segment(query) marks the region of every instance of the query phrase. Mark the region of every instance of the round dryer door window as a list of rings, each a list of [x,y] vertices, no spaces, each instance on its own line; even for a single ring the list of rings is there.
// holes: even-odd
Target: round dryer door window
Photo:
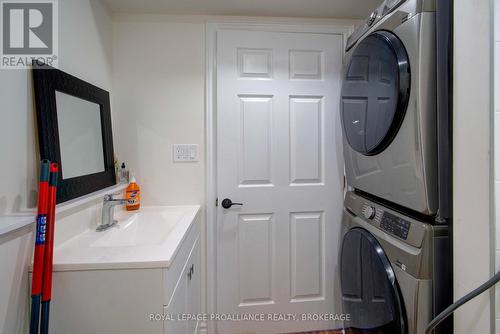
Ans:
[[[342,243],[340,267],[342,301],[345,313],[350,315],[350,320],[345,323],[346,327],[356,330],[367,331],[378,334],[406,334],[405,314],[402,297],[391,265],[381,246],[371,233],[361,228],[353,228],[346,233]]]
[[[385,31],[378,31],[369,35],[358,43],[347,63],[342,88],[342,96],[341,111],[344,134],[349,145],[356,151],[365,155],[375,155],[386,149],[392,141],[400,128],[407,108],[410,92],[410,67],[407,53],[401,41],[392,33]]]

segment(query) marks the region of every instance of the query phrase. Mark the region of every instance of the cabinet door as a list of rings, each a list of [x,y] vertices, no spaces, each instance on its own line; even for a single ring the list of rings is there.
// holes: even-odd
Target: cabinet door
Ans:
[[[195,244],[188,263],[188,270],[191,270],[191,275],[187,275],[187,313],[193,316],[198,316],[201,312],[201,300],[200,296],[201,292],[201,271],[199,239]],[[198,329],[199,321],[193,319],[188,322],[188,334],[193,334],[197,333]]]
[[[165,313],[170,317],[164,321],[164,334],[183,334],[187,333],[187,322],[178,318],[184,316],[187,312],[187,269],[185,268],[179,281],[174,291],[173,297],[169,305],[165,309]]]
[[[164,312],[169,315],[170,320],[165,320],[164,334],[193,334],[197,332],[198,320],[186,317],[191,316],[196,316],[200,313],[201,307],[201,303],[200,294],[201,290],[200,259],[200,252],[198,239],[196,239],[187,261],[185,265],[178,283],[174,291],[173,297],[169,305]],[[190,319],[189,321],[184,319]]]

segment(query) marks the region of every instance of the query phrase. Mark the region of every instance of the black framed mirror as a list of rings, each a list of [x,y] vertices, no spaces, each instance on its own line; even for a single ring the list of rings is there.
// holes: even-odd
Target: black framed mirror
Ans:
[[[60,168],[57,193],[57,203],[61,203],[116,184],[109,92],[73,76],[60,70],[45,66],[37,68],[33,66],[33,77],[37,118],[40,158],[59,163]]]

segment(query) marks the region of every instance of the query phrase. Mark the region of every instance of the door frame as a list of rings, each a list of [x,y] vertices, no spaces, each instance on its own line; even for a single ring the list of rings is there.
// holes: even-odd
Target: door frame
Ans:
[[[282,32],[310,34],[342,35],[342,44],[345,46],[349,35],[353,32],[355,26],[360,21],[350,20],[311,20],[303,19],[299,20],[283,19],[273,21],[263,20],[247,20],[238,18],[237,21],[230,20],[224,21],[210,21],[206,23],[205,38],[205,68],[206,72],[205,93],[205,126],[206,144],[205,148],[206,166],[206,245],[206,283],[205,287],[206,297],[206,314],[217,314],[217,209],[215,205],[217,194],[217,133],[216,124],[217,98],[216,94],[217,78],[217,33],[222,30],[238,30],[268,32]],[[217,324],[213,321],[201,326],[201,333],[217,334]]]

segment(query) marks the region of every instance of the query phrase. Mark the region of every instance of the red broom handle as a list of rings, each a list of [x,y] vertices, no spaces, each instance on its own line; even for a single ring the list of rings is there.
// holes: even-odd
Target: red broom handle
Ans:
[[[51,163],[50,167],[49,190],[49,201],[48,220],[46,234],[46,240],[44,260],[43,279],[42,298],[42,302],[46,301],[50,301],[52,289],[52,277],[53,255],[54,232],[55,228],[55,218],[56,196],[57,187],[58,169],[58,163]]]
[[[48,192],[49,170],[49,166],[50,162],[47,160],[42,160],[41,164],[39,184],[38,203],[38,211],[37,215],[34,257],[32,283],[32,296],[41,294],[42,290],[43,264],[47,220],[48,202]]]
[[[29,334],[38,334],[39,330],[40,308],[40,302],[42,291],[43,270],[44,260],[45,242],[48,206],[48,187],[50,171],[49,164],[51,163],[47,160],[42,160],[40,168],[39,183],[38,206],[38,212],[36,220],[35,241],[33,265],[32,284],[31,309],[30,328]]]

